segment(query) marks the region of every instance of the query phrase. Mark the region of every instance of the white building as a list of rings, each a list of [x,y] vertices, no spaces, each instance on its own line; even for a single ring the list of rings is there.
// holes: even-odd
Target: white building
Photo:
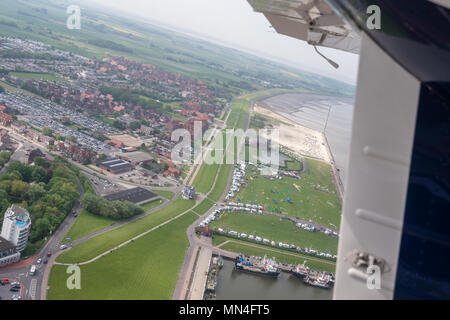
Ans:
[[[5,211],[1,235],[2,237],[10,242],[17,247],[17,252],[22,252],[25,248],[27,244],[28,238],[31,228],[31,221],[30,216],[28,211],[22,208],[15,205],[13,205]]]
[[[21,253],[16,250],[16,246],[9,241],[5,239],[2,237],[0,237],[0,267],[2,267],[19,261],[20,259],[20,254]]]

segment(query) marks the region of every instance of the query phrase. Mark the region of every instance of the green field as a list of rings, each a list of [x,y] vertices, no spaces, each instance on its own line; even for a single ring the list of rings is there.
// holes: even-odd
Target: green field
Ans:
[[[275,241],[278,246],[278,242],[293,244],[305,248],[310,248],[324,252],[328,252],[336,255],[338,242],[338,238],[329,236],[319,232],[310,232],[295,226],[295,224],[285,219],[272,215],[266,214],[261,216],[247,213],[228,213],[223,214],[218,220],[211,222],[210,227],[232,230],[249,235],[251,234]]]
[[[57,261],[64,263],[76,263],[86,261],[144,232],[186,211],[194,206],[195,202],[194,200],[184,200],[180,198],[170,205],[134,221],[115,229],[92,238],[78,245],[58,256]]]
[[[140,205],[144,210],[144,212],[147,212],[157,207],[162,204],[163,204],[163,200],[161,199],[158,199],[151,201],[144,204]]]
[[[188,213],[178,219],[146,235],[102,258],[86,265],[81,265],[81,290],[68,290],[66,284],[69,274],[66,274],[67,266],[53,265],[49,280],[49,290],[47,296],[49,300],[60,299],[140,299],[171,299],[182,263],[188,246],[188,241],[185,230],[188,226],[194,222],[197,217],[194,213]]]
[[[270,258],[274,258],[277,262],[292,264],[303,264],[303,263],[311,268],[323,271],[335,272],[335,263],[330,261],[322,260],[304,255],[292,252],[284,252],[281,250],[247,242],[232,239],[233,240],[220,246],[221,249],[232,252],[246,254],[246,255],[261,256],[261,257],[266,256]]]
[[[194,208],[193,207],[192,211],[200,215],[202,215],[208,211],[214,204],[215,203],[207,199],[205,199],[198,205]]]
[[[193,185],[196,187],[196,191],[202,193],[207,193],[212,187],[219,168],[221,164],[209,164],[203,163],[201,167],[194,180],[194,181]]]
[[[68,243],[75,240],[103,229],[117,222],[116,220],[111,219],[93,214],[83,209],[80,214],[66,235],[62,242],[63,243]],[[70,237],[70,240],[65,238]]]
[[[174,193],[172,191],[160,190],[153,190],[151,191],[165,198],[170,200],[171,199],[174,197]]]
[[[233,168],[233,166],[229,164],[222,164],[221,168],[214,187],[210,194],[207,197],[215,201],[219,201],[219,200],[223,193],[226,187],[230,173],[230,172]]]
[[[244,129],[245,122],[250,104],[250,100],[243,98],[243,96],[240,96],[239,98],[235,100],[231,106],[230,105],[231,111],[229,118],[228,116],[227,124],[227,128],[230,129],[234,128],[239,129]],[[262,91],[261,94],[265,94],[263,93],[267,91]]]
[[[82,28],[74,32],[66,27],[67,13],[67,3],[17,0],[3,0],[0,15],[0,35],[32,39],[44,42],[55,47],[88,57],[96,57],[100,59],[105,57],[119,55],[135,60],[156,65],[163,69],[179,73],[207,82],[211,87],[220,89],[227,88],[233,96],[243,91],[264,89],[254,79],[264,80],[291,88],[303,88],[326,94],[344,95],[348,96],[354,94],[354,87],[341,82],[291,67],[284,66],[234,49],[217,45],[158,27],[142,18],[123,18],[121,12],[99,10],[86,3],[83,7]],[[249,99],[260,95],[248,95]],[[272,89],[277,92],[281,89]]]
[[[17,72],[10,72],[9,74],[13,76],[14,76],[27,79],[37,79],[41,80],[60,81],[66,81],[65,79],[58,76],[52,74],[40,73]]]
[[[340,221],[341,205],[332,180],[330,165],[316,160],[306,159],[307,167],[307,172],[300,175],[300,180],[294,178],[283,176],[281,181],[277,179],[271,180],[267,177],[262,176],[256,168],[252,166],[248,166],[247,171],[248,184],[235,196],[236,199],[240,198],[242,202],[256,202],[264,206],[266,210],[271,211],[280,212],[292,216],[314,221],[320,224],[334,228],[339,229]],[[293,203],[286,201],[289,197]],[[300,191],[295,188],[294,184],[298,186]]]

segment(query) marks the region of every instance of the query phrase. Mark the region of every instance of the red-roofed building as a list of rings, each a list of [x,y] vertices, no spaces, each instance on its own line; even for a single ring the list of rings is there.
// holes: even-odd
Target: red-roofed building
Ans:
[[[178,178],[181,174],[181,171],[179,169],[173,168],[168,168],[168,170],[166,170],[163,174],[165,177],[170,176],[174,178]]]
[[[175,130],[181,128],[183,128],[184,124],[183,122],[176,120],[172,120],[174,121],[170,121],[165,124],[165,128],[171,133]]]
[[[121,112],[121,111],[125,110],[125,107],[121,105],[120,106],[116,106],[112,109],[117,112]]]

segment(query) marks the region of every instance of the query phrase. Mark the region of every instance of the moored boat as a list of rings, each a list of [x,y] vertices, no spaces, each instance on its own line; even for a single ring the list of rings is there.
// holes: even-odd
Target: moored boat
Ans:
[[[281,271],[276,265],[277,265],[275,261],[264,258],[249,256],[240,254],[235,261],[235,269],[238,270],[270,277],[278,277]]]

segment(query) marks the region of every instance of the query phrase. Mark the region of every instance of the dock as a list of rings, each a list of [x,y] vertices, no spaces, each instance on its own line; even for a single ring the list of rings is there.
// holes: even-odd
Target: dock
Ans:
[[[212,250],[202,246],[199,250],[198,255],[196,259],[194,269],[194,273],[192,277],[192,281],[190,284],[189,290],[186,295],[186,300],[203,300],[204,290],[206,285],[208,272],[210,268],[212,254]]]
[[[223,250],[222,250],[218,248],[213,248],[212,250],[212,254],[215,255],[219,255],[223,258],[229,260],[235,261],[239,254]],[[288,272],[290,273],[292,266],[293,265],[286,265],[278,264],[277,266],[281,271]]]

